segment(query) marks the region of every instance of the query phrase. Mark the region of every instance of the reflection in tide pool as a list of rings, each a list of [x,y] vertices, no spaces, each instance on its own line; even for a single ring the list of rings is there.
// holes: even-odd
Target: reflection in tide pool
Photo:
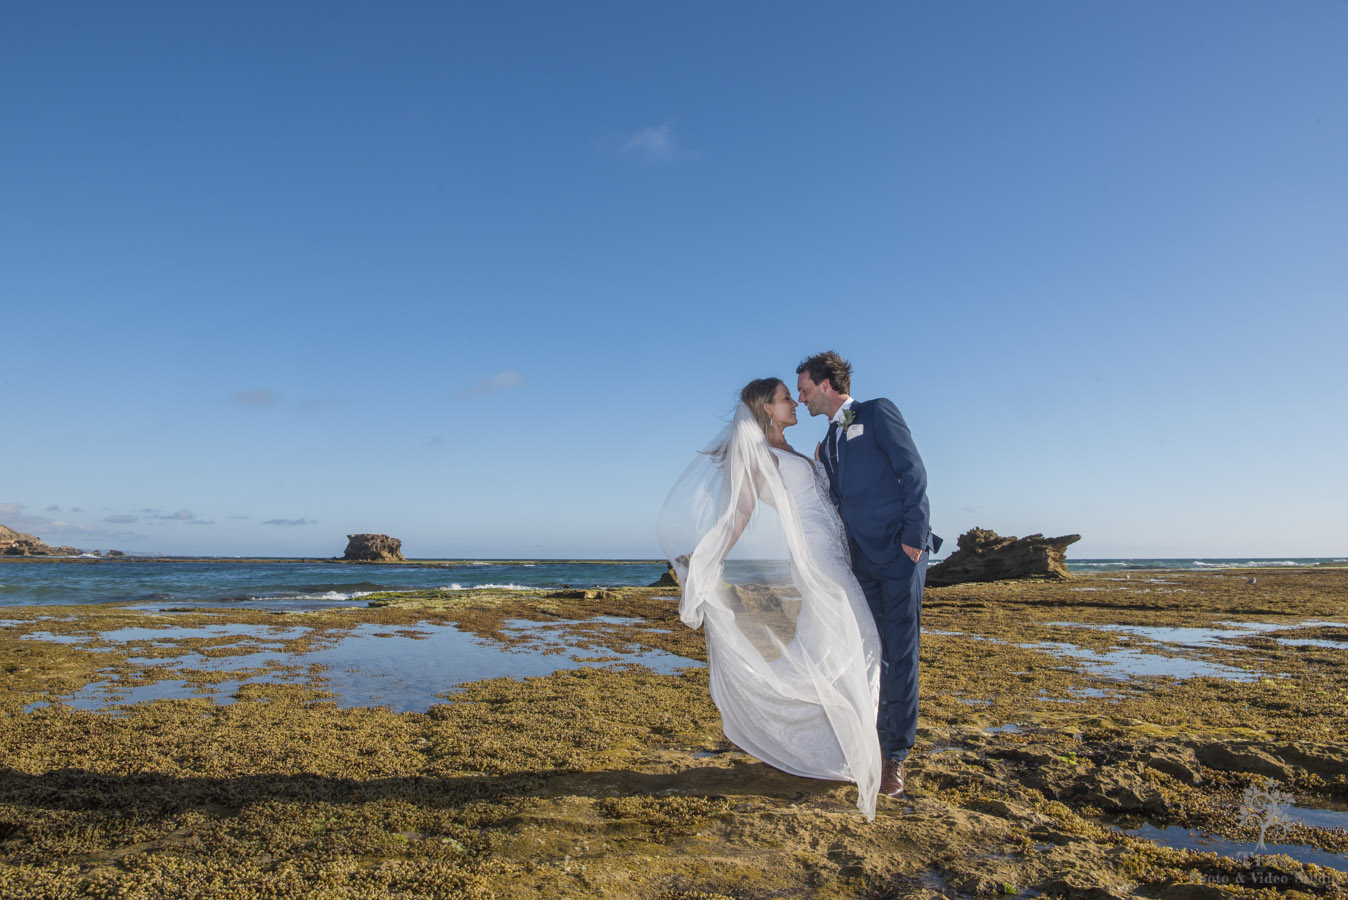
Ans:
[[[436,697],[462,683],[498,677],[518,678],[544,676],[563,669],[609,665],[615,662],[642,664],[662,674],[703,663],[654,649],[624,654],[605,649],[569,649],[560,654],[543,655],[534,650],[515,651],[490,644],[448,626],[418,627],[428,634],[424,639],[399,636],[375,637],[377,632],[388,632],[385,626],[361,625],[335,646],[303,655],[302,662],[326,665],[326,689],[336,693],[342,706],[388,706],[397,711],[423,711],[442,700]],[[597,656],[605,657],[605,662],[579,660]]]
[[[209,658],[192,650],[171,658],[135,658],[127,662],[182,671],[232,672],[281,665],[306,668],[315,664],[326,669],[316,677],[295,670],[244,674],[237,680],[204,685],[171,678],[140,686],[123,686],[111,675],[60,701],[75,708],[98,710],[118,705],[205,696],[224,704],[245,684],[313,684],[334,694],[335,701],[343,707],[386,706],[396,711],[423,711],[444,699],[439,696],[466,682],[499,677],[519,678],[542,676],[564,669],[631,663],[643,665],[663,674],[704,663],[662,651],[645,649],[622,653],[601,647],[580,648],[569,644],[555,626],[586,623],[549,623],[548,654],[540,653],[537,647],[507,648],[446,625],[421,624],[392,633],[388,625],[362,624],[333,637],[325,646],[299,653],[279,653],[273,648],[259,647],[259,652]],[[147,634],[167,640],[190,637],[216,637],[221,630],[211,629],[123,629],[126,639],[146,640]],[[233,634],[278,641],[301,637],[305,628],[266,631],[248,626],[228,626]],[[640,621],[605,618],[605,624],[622,625]],[[114,632],[98,635],[106,641]]]

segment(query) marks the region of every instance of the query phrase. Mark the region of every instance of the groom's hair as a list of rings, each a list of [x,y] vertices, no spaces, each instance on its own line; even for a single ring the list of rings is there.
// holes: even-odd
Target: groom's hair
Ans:
[[[806,358],[796,369],[797,374],[805,373],[815,385],[819,385],[825,380],[830,381],[834,391],[841,394],[850,394],[851,364],[835,352],[830,350]]]

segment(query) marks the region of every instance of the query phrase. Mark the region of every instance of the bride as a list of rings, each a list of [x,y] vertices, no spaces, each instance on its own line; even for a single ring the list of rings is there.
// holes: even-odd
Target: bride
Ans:
[[[768,377],[745,385],[733,422],[703,451],[674,486],[660,514],[659,538],[684,587],[679,612],[688,627],[705,626],[712,698],[721,713],[724,734],[741,749],[779,769],[795,775],[854,782],[858,788],[857,806],[869,819],[873,817],[882,767],[876,725],[880,650],[878,635],[865,598],[851,571],[843,526],[829,498],[827,476],[815,461],[791,448],[783,430],[797,423],[796,404],[782,380]]]

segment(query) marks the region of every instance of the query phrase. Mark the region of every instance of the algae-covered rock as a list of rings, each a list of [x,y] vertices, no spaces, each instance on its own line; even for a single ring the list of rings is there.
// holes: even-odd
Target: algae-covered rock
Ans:
[[[1147,783],[1138,773],[1124,769],[1118,769],[1081,780],[1089,788],[1082,798],[1085,802],[1107,813],[1122,813],[1152,811],[1164,811],[1166,801],[1159,791]]]
[[[1163,773],[1185,784],[1197,785],[1202,783],[1201,767],[1191,749],[1184,748],[1173,752],[1160,751],[1143,753],[1140,759],[1147,767]]]
[[[1246,574],[1178,573],[1155,582],[1083,574],[1070,582],[1018,581],[933,589],[924,616],[921,720],[905,799],[882,798],[873,822],[859,815],[851,783],[794,777],[753,759],[726,741],[705,666],[662,673],[630,663],[452,685],[424,712],[346,705],[341,681],[315,657],[351,635],[385,641],[449,626],[511,653],[624,653],[641,648],[705,660],[704,634],[682,626],[668,590],[614,585],[572,598],[534,590],[437,590],[373,597],[370,607],[282,612],[241,608],[145,610],[112,606],[8,608],[0,645],[0,897],[380,898],[413,897],[725,900],[1050,896],[1060,898],[1273,897],[1268,887],[1292,887],[1301,896],[1348,896],[1348,874],[1283,857],[1254,860],[1169,848],[1132,833],[1111,814],[1142,815],[1156,828],[1182,826],[1252,849],[1259,832],[1239,820],[1242,793],[1271,775],[1303,805],[1328,807],[1348,793],[1348,749],[1341,722],[1348,677],[1339,649],[1290,647],[1277,639],[1348,621],[1348,569],[1259,573],[1260,599],[1241,589]],[[1100,655],[1141,653],[1139,633],[1112,627],[1214,628],[1234,620],[1285,625],[1275,638],[1188,643],[1154,632],[1144,652],[1222,663],[1240,678],[1129,675],[1092,671],[1058,652],[1066,641]],[[1293,824],[1275,839],[1343,855],[1348,849],[1343,830]],[[185,679],[201,692],[116,707],[115,691]],[[276,661],[245,669],[217,669],[235,653],[243,660],[274,644]],[[67,705],[76,693],[110,698],[99,711]],[[427,677],[414,658],[386,686]],[[226,692],[204,689],[234,676],[244,680]],[[745,591],[735,614],[762,607]]]
[[[1266,750],[1249,744],[1206,743],[1197,747],[1197,755],[1204,765],[1213,769],[1258,774],[1285,781],[1291,776],[1293,769],[1275,757]]]

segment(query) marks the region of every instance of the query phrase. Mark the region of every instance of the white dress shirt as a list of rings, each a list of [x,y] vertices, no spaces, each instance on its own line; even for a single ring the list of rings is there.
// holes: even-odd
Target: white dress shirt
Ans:
[[[843,403],[835,413],[829,422],[840,425],[846,410],[850,409],[855,403],[854,399],[849,396]],[[843,428],[839,427],[835,430],[834,440],[833,457],[835,461],[839,459],[839,454],[843,439]]]

